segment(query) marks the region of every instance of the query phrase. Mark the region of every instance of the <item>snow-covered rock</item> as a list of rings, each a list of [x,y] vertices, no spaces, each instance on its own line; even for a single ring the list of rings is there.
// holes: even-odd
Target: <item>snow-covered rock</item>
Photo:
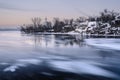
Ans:
[[[98,26],[98,25],[96,21],[92,21],[94,22],[88,22],[88,27],[92,28],[90,27],[95,28]]]

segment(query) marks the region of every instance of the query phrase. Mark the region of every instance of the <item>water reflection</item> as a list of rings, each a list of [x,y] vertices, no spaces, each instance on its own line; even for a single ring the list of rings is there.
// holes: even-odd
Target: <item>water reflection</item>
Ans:
[[[84,38],[80,35],[65,35],[57,34],[55,35],[31,35],[33,36],[31,40],[31,43],[29,40],[28,42],[32,44],[33,43],[36,45],[34,46],[47,47],[52,47],[50,48],[57,47],[64,47],[79,46],[80,47],[85,45],[83,39]]]

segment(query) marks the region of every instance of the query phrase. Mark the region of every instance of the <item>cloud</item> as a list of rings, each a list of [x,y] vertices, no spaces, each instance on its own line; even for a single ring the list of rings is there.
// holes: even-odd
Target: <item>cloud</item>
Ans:
[[[41,9],[33,9],[26,7],[19,6],[15,5],[7,4],[0,3],[0,9],[6,10],[10,10],[23,11],[41,11]],[[43,10],[42,9],[42,11],[43,11]]]
[[[27,9],[25,9],[19,8],[19,7],[7,4],[0,3],[0,9],[7,10],[21,10],[22,11]]]

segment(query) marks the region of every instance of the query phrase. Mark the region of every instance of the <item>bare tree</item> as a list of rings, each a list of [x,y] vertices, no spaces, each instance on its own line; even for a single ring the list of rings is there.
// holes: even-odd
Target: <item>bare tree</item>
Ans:
[[[116,13],[118,12],[114,12],[114,10],[110,11],[109,12],[106,8],[103,12],[102,11],[100,15],[102,15],[100,17],[103,23],[104,22],[109,22],[109,23],[113,20],[115,20],[115,17],[120,14]]]
[[[70,20],[70,25],[72,28],[73,25],[73,21],[75,20],[71,19]]]
[[[64,19],[65,26],[66,25],[70,24],[69,23],[69,20],[68,19]]]
[[[32,20],[34,27],[38,27],[41,23],[41,18],[37,17],[33,18],[32,19]]]

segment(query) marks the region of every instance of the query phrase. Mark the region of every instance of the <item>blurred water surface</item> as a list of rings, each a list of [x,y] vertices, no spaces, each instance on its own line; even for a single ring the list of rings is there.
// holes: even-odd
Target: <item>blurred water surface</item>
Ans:
[[[120,78],[120,39],[108,38],[86,38],[80,35],[57,34],[55,35],[39,35],[21,34],[21,32],[17,31],[1,31],[0,34],[0,80],[39,80],[37,79],[46,80],[119,80]]]

